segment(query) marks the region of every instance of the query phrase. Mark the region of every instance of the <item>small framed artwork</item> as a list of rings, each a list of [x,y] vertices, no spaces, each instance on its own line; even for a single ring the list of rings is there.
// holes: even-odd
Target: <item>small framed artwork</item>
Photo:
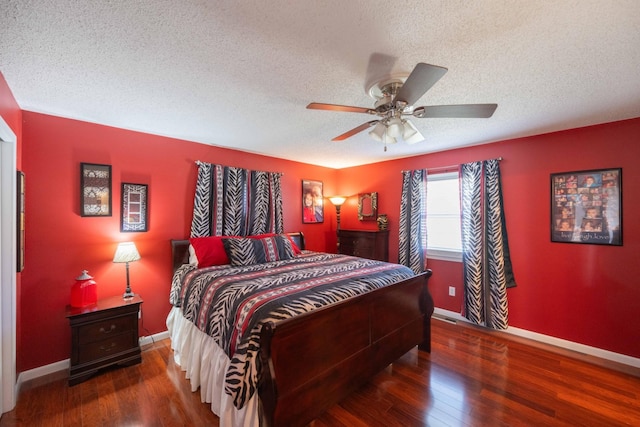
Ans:
[[[309,180],[302,180],[302,223],[322,223],[324,220],[324,211],[323,184],[321,181]]]
[[[85,217],[98,216],[112,216],[111,165],[81,163],[81,179],[80,196],[81,204],[80,208],[81,216]]]
[[[556,242],[597,244],[622,246],[622,168],[609,169],[591,170],[551,174],[551,241]]]
[[[122,183],[121,226],[121,232],[147,232],[148,207],[147,205],[148,195],[148,186],[144,184]]]
[[[24,206],[25,198],[25,174],[21,171],[17,171],[17,272],[22,272],[24,268],[24,255],[25,247],[24,249],[25,237],[25,210]]]

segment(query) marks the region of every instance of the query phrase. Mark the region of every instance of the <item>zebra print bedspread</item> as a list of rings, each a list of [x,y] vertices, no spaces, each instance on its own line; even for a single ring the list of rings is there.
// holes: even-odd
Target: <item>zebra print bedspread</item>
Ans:
[[[181,308],[184,317],[213,338],[231,360],[225,383],[225,392],[232,397],[236,408],[242,408],[244,404],[255,392],[261,370],[259,352],[259,332],[264,322],[283,320],[411,277],[415,274],[408,268],[400,265],[349,256],[306,251],[293,259],[246,266],[217,266],[200,269],[190,265],[183,265],[174,273],[170,298],[172,304]]]

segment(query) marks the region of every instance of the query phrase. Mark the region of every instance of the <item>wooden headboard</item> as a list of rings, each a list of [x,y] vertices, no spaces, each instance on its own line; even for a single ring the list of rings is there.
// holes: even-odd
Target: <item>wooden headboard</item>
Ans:
[[[182,265],[189,263],[189,239],[184,239],[182,240],[171,240],[172,256],[172,266],[174,271]],[[305,250],[305,241],[304,236],[302,232],[296,232],[294,233],[287,233],[301,250]]]

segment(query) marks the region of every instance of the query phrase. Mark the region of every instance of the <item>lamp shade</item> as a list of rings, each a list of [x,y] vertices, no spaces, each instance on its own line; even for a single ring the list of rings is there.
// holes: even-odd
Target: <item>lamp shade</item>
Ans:
[[[397,143],[397,139],[396,138],[391,136],[387,133],[384,137],[382,141],[385,144],[393,144]]]
[[[406,121],[404,129],[403,138],[406,143],[412,144],[423,141],[424,137],[410,121]]]
[[[369,134],[374,140],[378,141],[382,141],[382,140],[385,135],[386,130],[386,126],[381,122],[378,122],[375,126],[369,133]]]
[[[387,129],[387,135],[393,138],[397,138],[402,136],[403,131],[404,127],[403,126],[403,122],[400,118],[396,117],[389,118]]]
[[[141,259],[140,255],[136,247],[134,242],[124,242],[118,244],[113,260],[114,263],[124,263],[136,261]]]
[[[336,206],[340,206],[346,201],[346,197],[344,196],[331,196],[333,197],[329,197],[329,199],[332,203],[332,204]]]
[[[413,136],[418,132],[414,125],[409,121],[404,120],[404,127],[402,137],[405,141]]]

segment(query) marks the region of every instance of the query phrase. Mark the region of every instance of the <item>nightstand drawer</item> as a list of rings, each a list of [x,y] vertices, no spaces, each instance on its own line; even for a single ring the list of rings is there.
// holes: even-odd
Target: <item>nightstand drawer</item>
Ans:
[[[125,333],[119,334],[104,340],[91,343],[79,346],[79,358],[78,363],[80,364],[112,356],[135,347],[137,338],[134,338],[133,331],[130,330]]]
[[[104,340],[124,332],[130,332],[136,328],[137,316],[135,317],[129,315],[104,320],[99,322],[92,323],[81,326],[78,329],[80,343],[87,344],[97,341]]]

